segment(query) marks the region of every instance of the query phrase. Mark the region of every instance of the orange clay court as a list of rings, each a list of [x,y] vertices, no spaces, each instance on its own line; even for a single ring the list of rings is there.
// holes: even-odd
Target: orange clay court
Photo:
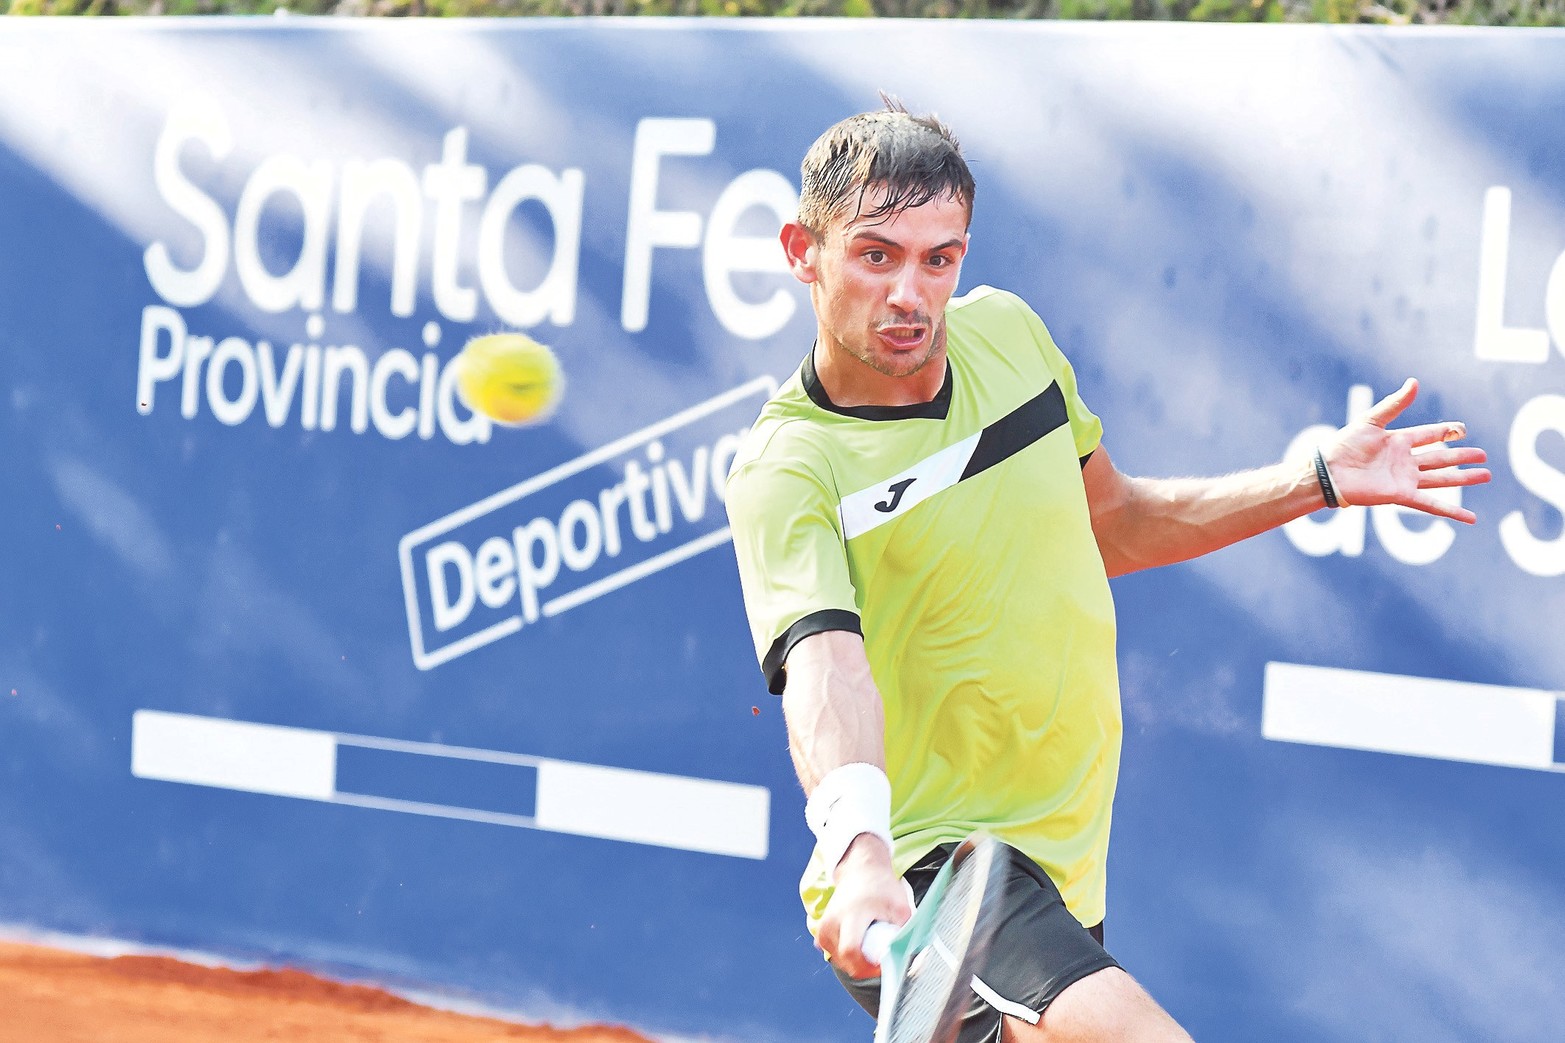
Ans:
[[[0,1043],[361,1043],[475,1043],[500,1040],[533,1043],[651,1043],[625,1028],[598,1026],[561,1030],[434,1010],[373,987],[332,982],[292,968],[240,971],[194,965],[163,956],[98,957],[54,949],[0,942]]]

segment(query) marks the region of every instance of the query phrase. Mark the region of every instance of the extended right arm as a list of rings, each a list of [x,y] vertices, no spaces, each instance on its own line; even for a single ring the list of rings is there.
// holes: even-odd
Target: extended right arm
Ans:
[[[911,912],[903,886],[894,874],[890,848],[876,833],[889,837],[890,799],[885,773],[883,707],[866,656],[837,507],[840,497],[798,453],[773,447],[775,454],[737,464],[727,486],[727,504],[752,637],[771,691],[782,695],[792,758],[809,803],[805,813],[833,880],[834,890],[817,930],[816,943],[847,974],[870,977],[877,971],[859,951],[864,932],[874,919],[903,924]]]
[[[847,631],[827,631],[804,638],[789,653],[783,706],[788,728],[790,750],[798,777],[807,795],[813,795],[823,778],[842,765],[867,764],[884,771],[884,722],[881,698],[873,680],[861,636]],[[846,973],[859,978],[874,976],[878,969],[864,958],[859,946],[870,923],[877,920],[901,924],[912,914],[906,893],[894,870],[890,851],[880,837],[860,832],[835,867],[835,891],[820,925],[816,944]]]

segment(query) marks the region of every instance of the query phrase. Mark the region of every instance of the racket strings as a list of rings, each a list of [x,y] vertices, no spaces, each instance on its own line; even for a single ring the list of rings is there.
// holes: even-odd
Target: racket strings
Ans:
[[[960,962],[955,953],[966,952],[974,921],[973,900],[979,873],[965,863],[955,867],[947,889],[936,912],[929,941],[910,961],[897,1001],[888,1043],[929,1043],[956,985]]]

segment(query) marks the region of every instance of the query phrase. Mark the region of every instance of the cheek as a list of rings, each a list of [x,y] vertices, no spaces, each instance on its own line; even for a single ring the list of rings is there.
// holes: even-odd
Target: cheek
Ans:
[[[957,289],[960,275],[959,268],[948,273],[943,272],[929,283],[928,296],[931,301],[937,302],[942,305],[950,299]]]
[[[873,288],[863,280],[840,276],[827,296],[833,312],[840,317],[846,318],[871,308]]]

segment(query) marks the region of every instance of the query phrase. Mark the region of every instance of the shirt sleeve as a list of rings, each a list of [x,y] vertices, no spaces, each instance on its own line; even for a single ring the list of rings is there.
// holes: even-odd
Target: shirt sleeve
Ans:
[[[799,461],[758,458],[743,464],[728,480],[726,500],[746,610],[755,648],[771,693],[782,694],[786,680],[786,662],[789,652],[802,638],[831,629],[862,633],[855,592],[850,578],[836,499],[827,487]]]

